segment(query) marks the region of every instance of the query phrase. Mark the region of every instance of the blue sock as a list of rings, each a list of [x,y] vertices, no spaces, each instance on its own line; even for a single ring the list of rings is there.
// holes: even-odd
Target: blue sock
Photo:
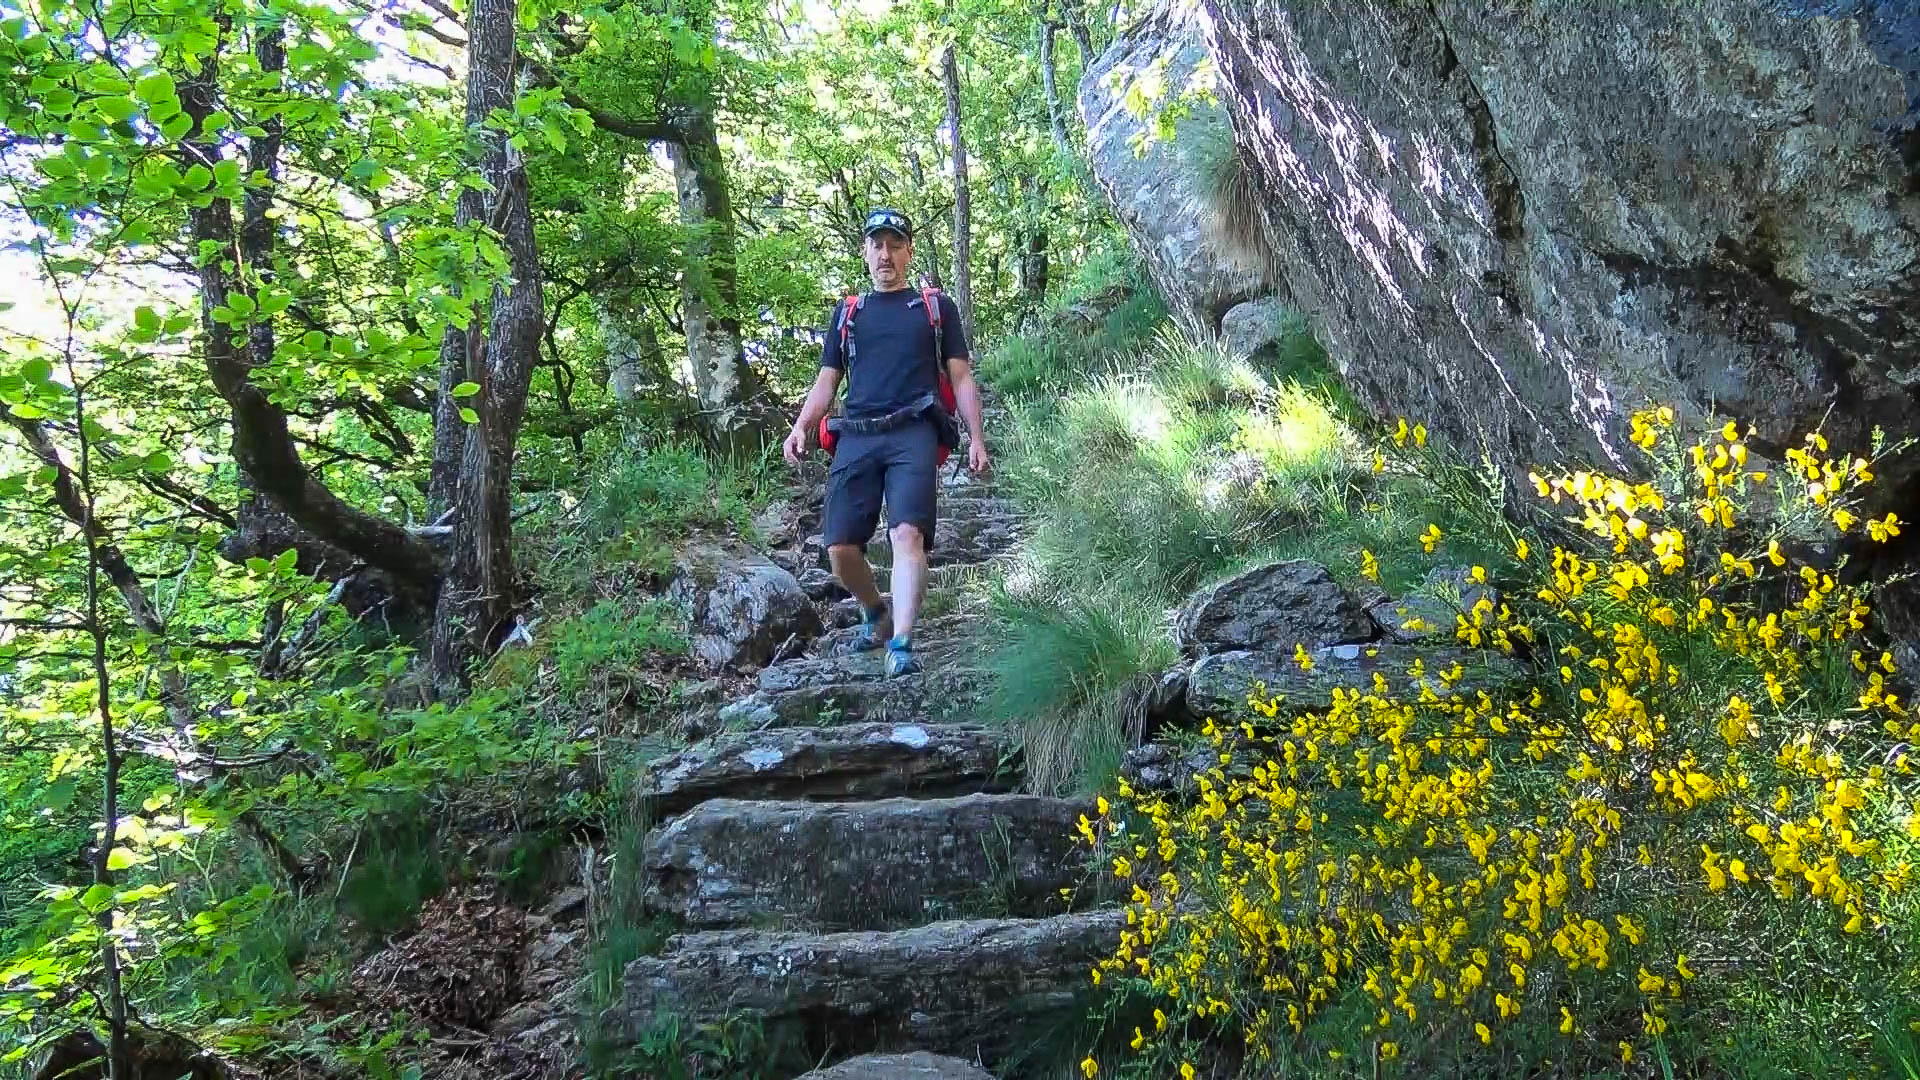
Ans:
[[[888,648],[891,650],[906,650],[910,649],[910,641],[908,636],[904,635],[897,635],[888,641]]]

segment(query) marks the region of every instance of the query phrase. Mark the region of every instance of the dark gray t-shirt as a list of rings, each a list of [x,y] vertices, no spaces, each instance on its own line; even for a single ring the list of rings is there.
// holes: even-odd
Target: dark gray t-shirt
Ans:
[[[870,292],[854,320],[851,334],[854,354],[850,369],[841,344],[841,325],[846,303],[838,303],[830,316],[822,357],[822,366],[842,371],[847,384],[845,414],[852,419],[868,419],[886,415],[936,391],[938,372],[933,362],[934,336],[919,290],[908,288],[886,292]],[[955,305],[943,292],[938,295],[942,321],[941,336],[945,360],[967,357],[968,346]]]

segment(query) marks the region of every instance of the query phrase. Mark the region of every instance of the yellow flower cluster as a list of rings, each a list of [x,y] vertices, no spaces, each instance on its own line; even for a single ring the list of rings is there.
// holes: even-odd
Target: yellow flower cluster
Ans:
[[[1216,762],[1186,799],[1119,787],[1119,800],[1082,832],[1134,888],[1119,945],[1092,973],[1168,1001],[1181,1039],[1232,1033],[1253,1063],[1299,1044],[1322,1012],[1364,1001],[1377,1060],[1404,1060],[1432,1024],[1455,1024],[1489,1047],[1530,1017],[1593,1053],[1628,1062],[1711,977],[1688,958],[1739,954],[1745,935],[1777,918],[1857,936],[1878,928],[1884,903],[1910,888],[1920,828],[1907,744],[1920,730],[1895,687],[1892,657],[1859,647],[1869,607],[1831,568],[1792,564],[1782,532],[1741,541],[1734,530],[1766,481],[1733,424],[1677,455],[1684,491],[1585,470],[1532,480],[1543,499],[1572,506],[1571,523],[1603,539],[1596,551],[1514,542],[1515,559],[1490,575],[1525,606],[1483,598],[1457,619],[1456,642],[1530,658],[1540,678],[1475,680],[1452,658],[1424,661],[1409,693],[1336,690],[1330,708],[1303,709],[1255,690],[1247,717],[1205,724]],[[1844,532],[1871,467],[1861,459],[1813,457],[1827,446],[1817,435],[1787,457],[1807,485],[1793,492]],[[1134,1031],[1133,1051],[1169,1064],[1185,1054],[1161,1013],[1154,1032]],[[1636,414],[1631,439],[1650,454],[1672,441],[1670,409]],[[1871,539],[1898,534],[1889,513]],[[1419,541],[1431,552],[1440,532],[1431,525]],[[1378,562],[1364,552],[1362,574],[1375,577]]]

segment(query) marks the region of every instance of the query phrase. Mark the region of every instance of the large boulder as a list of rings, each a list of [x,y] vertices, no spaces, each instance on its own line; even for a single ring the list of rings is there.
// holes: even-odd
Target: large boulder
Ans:
[[[697,926],[739,926],[766,921],[854,929],[909,925],[990,907],[993,914],[1041,914],[1062,908],[1060,893],[1083,877],[1085,857],[1077,848],[1074,823],[1092,807],[1077,801],[1034,796],[978,794],[948,799],[901,798],[849,803],[719,799],[707,801],[649,835],[646,842],[647,904]]]
[[[1876,425],[1896,438],[1920,432],[1920,13],[1913,0],[1696,0],[1692,2],[1486,3],[1475,0],[1202,0],[1200,18],[1249,181],[1244,212],[1260,220],[1275,287],[1312,325],[1355,395],[1379,416],[1417,416],[1470,454],[1484,450],[1514,478],[1542,461],[1629,462],[1626,415],[1649,399],[1674,405],[1691,424],[1718,425],[1708,412],[1754,422],[1756,449],[1776,453],[1822,422],[1840,446],[1863,451]],[[1913,505],[1918,454],[1882,468],[1887,503]],[[1143,54],[1183,47],[1179,34],[1132,46]]]
[[[689,615],[694,656],[709,671],[757,667],[769,663],[789,640],[804,641],[820,629],[818,614],[794,575],[758,553],[732,544],[696,541],[683,550],[667,595]]]
[[[1260,271],[1217,242],[1208,157],[1230,152],[1224,112],[1219,106],[1193,102],[1170,140],[1147,140],[1153,118],[1129,109],[1130,93],[1159,74],[1164,86],[1177,92],[1207,59],[1199,34],[1176,5],[1155,14],[1119,37],[1089,65],[1079,85],[1078,102],[1087,133],[1086,152],[1093,173],[1175,317],[1190,329],[1209,335],[1219,329],[1222,316],[1236,304],[1270,292]]]
[[[1213,585],[1194,595],[1183,608],[1176,623],[1176,638],[1183,649],[1190,653],[1242,650],[1291,651],[1296,644],[1310,647],[1368,640],[1377,632],[1365,610],[1337,583],[1323,566],[1307,560],[1288,560],[1255,567]]]

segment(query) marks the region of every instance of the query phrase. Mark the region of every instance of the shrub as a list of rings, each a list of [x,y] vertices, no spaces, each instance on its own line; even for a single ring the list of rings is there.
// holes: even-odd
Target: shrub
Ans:
[[[1818,525],[1886,540],[1902,527],[1895,515],[1863,521],[1857,499],[1873,468],[1812,436],[1771,474],[1752,467],[1736,426],[1681,452],[1663,409],[1633,419],[1654,479],[1639,483],[1584,469],[1532,481],[1577,531],[1563,545],[1500,524],[1507,554],[1489,567],[1511,601],[1480,604],[1453,627],[1457,643],[1533,660],[1543,678],[1473,681],[1462,664],[1441,656],[1318,710],[1300,710],[1253,687],[1249,711],[1205,726],[1220,758],[1188,805],[1128,789],[1088,832],[1134,889],[1129,928],[1093,980],[1163,1003],[1110,1075],[1168,1075],[1228,1040],[1245,1076],[1299,1069],[1420,1075],[1442,1068],[1478,1075],[1652,1069],[1784,1075],[1853,1072],[1916,1061],[1912,1029],[1920,916],[1912,887],[1920,830],[1909,744],[1920,730],[1894,686],[1893,660],[1867,643],[1867,600],[1822,553]],[[1387,450],[1428,469],[1458,472],[1403,425]]]

